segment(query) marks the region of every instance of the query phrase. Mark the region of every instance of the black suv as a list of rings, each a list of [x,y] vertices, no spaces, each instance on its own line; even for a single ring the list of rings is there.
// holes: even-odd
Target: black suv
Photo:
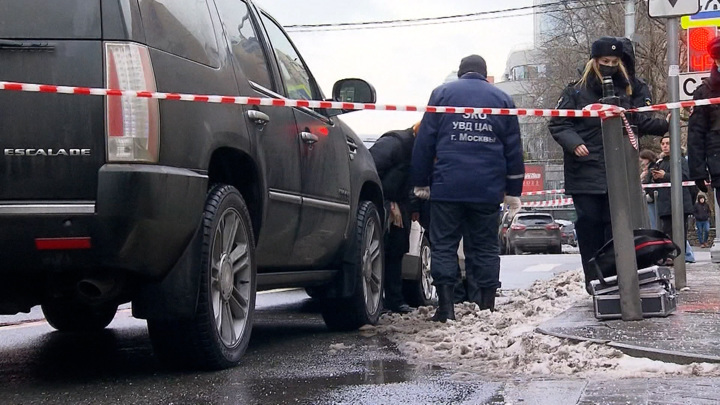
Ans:
[[[284,287],[309,287],[323,303],[323,316],[330,329],[347,330],[378,321],[383,279],[382,192],[371,156],[356,135],[336,116],[344,111],[251,105],[217,104],[138,98],[4,92],[0,93],[2,160],[0,164],[0,314],[15,314],[40,304],[49,323],[60,331],[86,331],[106,328],[121,303],[132,302],[133,316],[146,319],[156,353],[166,361],[214,369],[237,365],[249,342],[257,290]],[[7,81],[181,93],[324,100],[312,75],[280,25],[248,0],[37,0],[0,2],[0,15],[8,16],[0,26],[0,79]],[[333,89],[334,100],[375,102],[374,88],[360,79],[340,80]]]

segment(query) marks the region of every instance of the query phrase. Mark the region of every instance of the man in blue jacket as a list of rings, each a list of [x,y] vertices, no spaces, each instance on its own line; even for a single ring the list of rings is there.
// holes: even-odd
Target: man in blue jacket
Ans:
[[[520,131],[517,117],[480,114],[448,114],[426,113],[422,120],[413,150],[411,179],[415,194],[421,198],[431,198],[430,240],[432,252],[431,273],[438,292],[439,307],[431,320],[444,322],[448,319],[455,319],[453,303],[453,287],[457,280],[457,250],[459,241],[463,238],[469,299],[477,304],[481,310],[488,309],[494,312],[495,294],[500,285],[499,276],[500,260],[497,234],[500,206],[503,200],[513,212],[519,210],[524,172]],[[434,106],[515,108],[512,98],[487,81],[487,67],[484,59],[476,54],[462,59],[458,73],[459,80],[447,83],[434,89],[428,104]]]

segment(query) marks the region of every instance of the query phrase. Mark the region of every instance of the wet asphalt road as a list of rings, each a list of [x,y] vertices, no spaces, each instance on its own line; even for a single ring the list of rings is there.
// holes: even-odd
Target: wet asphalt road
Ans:
[[[43,321],[32,321],[34,314],[16,317],[24,323],[0,327],[0,404],[354,404],[464,404],[502,403],[498,393],[502,383],[478,376],[459,378],[449,370],[423,369],[407,364],[390,342],[382,336],[365,336],[361,333],[336,333],[327,331],[316,304],[301,289],[259,294],[256,318],[249,347],[239,367],[219,372],[183,372],[164,368],[154,356],[144,321],[132,318],[129,309],[121,309],[107,330],[93,335],[58,333]],[[526,272],[539,257],[520,257],[516,271],[524,273],[529,283],[536,278],[544,278],[547,266]],[[8,317],[0,317],[0,326],[7,321]],[[563,260],[571,259],[565,254]]]
[[[65,334],[56,332],[42,320],[0,328],[0,404],[280,404],[369,403],[481,403],[493,396],[493,384],[453,382],[446,371],[418,369],[407,364],[385,338],[378,336],[363,336],[357,333],[332,333],[327,330],[313,302],[301,290],[264,295],[260,300],[251,342],[240,367],[218,372],[182,372],[166,369],[154,357],[144,321],[132,318],[128,309],[121,310],[107,330],[93,335]]]

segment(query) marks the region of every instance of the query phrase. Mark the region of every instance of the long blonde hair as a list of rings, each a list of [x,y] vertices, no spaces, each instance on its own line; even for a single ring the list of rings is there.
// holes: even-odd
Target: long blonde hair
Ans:
[[[594,58],[589,60],[586,64],[584,71],[580,80],[576,83],[576,88],[581,87],[586,87],[589,80],[591,74],[594,73],[600,82],[602,82],[602,76],[599,69],[597,60]],[[630,78],[628,72],[626,68],[621,60],[619,60],[618,68],[628,84],[627,83],[626,90],[626,95],[632,95],[632,87]]]

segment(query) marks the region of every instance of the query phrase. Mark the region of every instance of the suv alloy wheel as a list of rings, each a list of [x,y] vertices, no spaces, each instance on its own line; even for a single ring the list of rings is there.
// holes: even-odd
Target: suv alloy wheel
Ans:
[[[354,262],[349,270],[355,279],[353,295],[347,298],[337,299],[329,299],[323,302],[322,314],[326,324],[331,330],[354,330],[365,324],[376,324],[380,315],[383,289],[384,257],[383,232],[379,214],[374,204],[370,201],[361,201],[358,207],[356,229],[356,250]]]
[[[236,365],[247,348],[251,333],[256,294],[255,244],[249,212],[241,195],[234,187],[226,185],[216,185],[209,192],[203,219],[203,225],[202,266],[200,270],[201,279],[199,292],[187,292],[193,296],[199,296],[194,319],[181,321],[148,320],[148,326],[155,351],[170,364],[183,365],[188,364],[208,369],[222,369]]]
[[[428,239],[423,235],[421,241],[418,264],[419,268],[417,272],[418,276],[418,280],[403,280],[403,291],[406,302],[412,307],[427,306],[432,305],[433,301],[437,301],[437,294],[435,286],[432,284],[433,280],[431,273],[431,248]]]

